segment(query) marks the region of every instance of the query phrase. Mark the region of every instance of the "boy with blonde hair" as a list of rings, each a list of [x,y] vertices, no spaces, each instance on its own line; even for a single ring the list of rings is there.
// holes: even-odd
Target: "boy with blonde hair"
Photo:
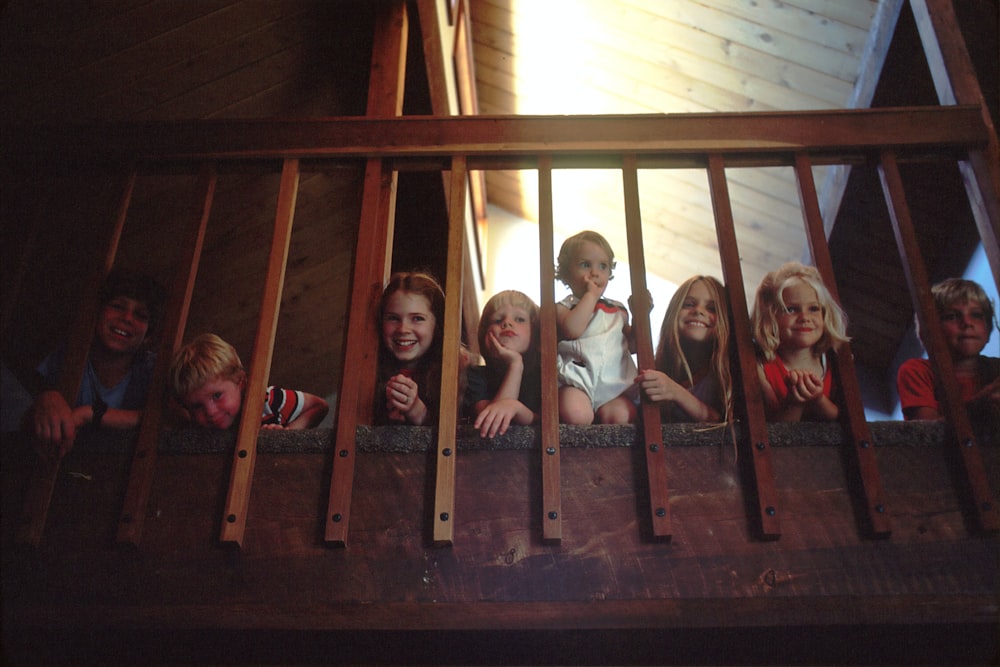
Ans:
[[[213,334],[202,334],[183,347],[175,354],[169,373],[169,385],[172,393],[190,421],[207,428],[218,430],[229,430],[240,414],[246,382],[246,374],[238,355],[232,345]],[[260,418],[263,429],[305,429],[317,426],[328,413],[328,404],[323,398],[304,392],[268,386]]]

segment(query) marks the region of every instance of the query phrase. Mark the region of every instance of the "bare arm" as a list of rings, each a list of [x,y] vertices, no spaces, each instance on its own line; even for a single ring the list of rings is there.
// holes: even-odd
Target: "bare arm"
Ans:
[[[915,406],[903,409],[904,419],[907,420],[939,420],[943,418],[935,408],[924,406]]]
[[[583,334],[593,316],[599,296],[589,290],[572,310],[557,303],[556,310],[556,316],[558,333],[561,340],[575,340]]]
[[[703,402],[688,390],[661,371],[653,370],[644,370],[638,374],[635,380],[649,399],[655,402],[672,403],[678,406],[692,420],[698,422],[720,422],[722,418],[717,410]]]
[[[325,399],[320,397],[306,392],[302,392],[304,399],[304,406],[299,416],[294,419],[285,426],[286,429],[293,430],[302,430],[315,427],[323,420],[329,411],[329,407]]]
[[[40,452],[46,455],[61,458],[71,449],[74,443],[77,429],[83,423],[78,421],[81,417],[75,414],[61,394],[54,390],[43,391],[36,397],[33,408],[34,434],[37,439]]]

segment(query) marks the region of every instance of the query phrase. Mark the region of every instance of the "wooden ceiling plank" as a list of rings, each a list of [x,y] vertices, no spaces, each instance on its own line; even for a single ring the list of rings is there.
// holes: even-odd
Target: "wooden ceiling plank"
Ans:
[[[57,80],[46,86],[30,91],[31,95],[25,97],[23,114],[32,113],[41,118],[59,118],[68,115],[85,118],[106,117],[110,108],[113,119],[142,117],[139,112],[144,111],[152,117],[164,117],[156,111],[158,105],[220,78],[243,67],[257,63],[264,56],[285,49],[289,43],[301,41],[303,30],[315,20],[315,16],[295,14],[245,33],[250,24],[230,23],[227,31],[220,30],[217,21],[230,17],[228,12],[219,12],[190,23],[182,30],[173,30],[120,53],[108,61],[89,66],[70,84]],[[64,103],[52,109],[49,99],[64,99]],[[183,36],[188,47],[177,48],[176,41]],[[78,94],[71,94],[72,89],[78,89]],[[189,113],[177,117],[190,117]]]
[[[270,85],[278,85],[284,81],[288,71],[293,71],[312,47],[303,42],[262,58],[256,62],[242,64],[239,68],[212,81],[200,88],[196,88],[135,115],[136,120],[185,117],[208,118],[225,115],[225,107],[236,104]]]
[[[614,52],[598,47],[593,51],[597,61],[603,65],[600,69],[592,68],[587,69],[587,82],[607,90],[613,90],[622,97],[630,101],[638,113],[647,112],[768,111],[779,108],[761,100],[748,97],[741,88],[740,81],[723,76],[713,77],[711,72],[704,78],[694,77],[680,70],[665,68],[651,62],[625,58],[616,59]],[[722,76],[731,72],[715,72]],[[605,52],[609,57],[600,57]]]
[[[31,0],[11,1],[4,2],[0,33],[5,48],[16,45],[11,51],[20,51],[21,46],[39,41],[64,39],[79,31],[91,28],[95,25],[109,20],[116,15],[130,12],[149,3],[153,0],[117,0],[113,2],[67,2],[63,0]],[[57,14],[59,21],[51,20]],[[6,28],[17,26],[16,30]]]
[[[744,95],[751,89],[753,99],[763,100],[762,104],[776,108],[815,108],[842,106],[844,97],[850,92],[852,83],[820,74],[814,69],[807,69],[785,59],[773,57],[754,49],[747,58],[744,51],[734,55],[734,47],[739,48],[705,32],[655,17],[643,16],[637,11],[612,11],[618,5],[609,5],[609,9],[591,8],[601,19],[595,29],[578,38],[592,42],[595,48],[611,49],[604,53],[637,54],[638,62],[648,62],[651,70],[648,74],[637,73],[634,66],[606,64],[606,58],[593,56],[599,67],[620,75],[624,73],[651,84],[663,79],[663,71],[671,69],[687,73],[702,85],[708,80],[716,87],[729,88]],[[516,41],[507,28],[492,26],[474,13],[476,39],[497,49],[495,53],[485,52],[477,55],[477,62],[496,62],[496,53],[504,53],[514,60],[502,59],[512,70],[516,69]],[[746,110],[746,104],[733,103],[728,105],[707,105],[714,110]],[[668,26],[673,34],[664,34],[661,26]]]
[[[718,86],[741,92],[746,97],[768,107],[776,109],[800,109],[839,108],[851,88],[849,83],[831,77],[819,78],[814,71],[803,72],[801,68],[790,67],[788,61],[776,59],[769,63],[762,62],[758,51],[755,57],[758,67],[752,74],[734,66],[733,59],[723,62],[694,55],[682,49],[672,49],[671,53],[672,61],[693,78],[703,78]],[[802,81],[808,81],[808,91],[801,86]]]
[[[712,31],[721,38],[746,45],[759,51],[790,60],[795,60],[802,65],[847,81],[853,81],[857,68],[852,64],[844,64],[843,51],[817,44],[801,37],[769,29],[764,29],[758,24],[696,2],[670,2],[658,4],[663,15],[677,22],[703,30],[710,26]]]
[[[779,247],[791,236],[797,239],[796,244],[801,251],[802,213],[800,207],[788,205],[784,202],[748,188],[744,183],[733,180],[730,195],[738,228],[746,226],[748,219],[760,220],[762,229],[756,227],[748,228],[748,233],[752,231],[773,238]],[[710,203],[705,201],[704,189],[699,181],[679,179],[671,196],[676,197],[680,193],[687,191],[687,198],[706,210],[710,209]],[[680,187],[679,183],[684,183],[684,190]],[[727,170],[726,175],[730,176],[731,170]]]
[[[871,22],[880,0],[853,0],[849,1],[839,0],[832,1],[828,0],[782,0],[784,4],[795,6],[812,14],[825,17],[843,24],[855,27],[866,31],[870,29]]]
[[[131,14],[144,5],[150,4],[151,0],[124,0],[120,3],[101,3],[98,8],[91,3],[69,2],[35,2],[23,0],[19,2],[6,2],[0,14],[0,44],[2,48],[4,64],[4,81],[1,90],[5,92],[10,88],[20,93],[25,86],[35,85],[57,75],[65,60],[78,67],[84,60],[56,56],[66,52],[66,45],[79,38],[79,34],[89,30],[91,36],[105,26],[121,20],[121,16]]]
[[[272,21],[270,16],[263,16],[263,25],[250,21],[235,21],[228,12],[222,13],[223,24],[216,23],[217,14],[193,25],[184,34],[184,40],[190,45],[182,51],[183,58],[172,59],[170,55],[176,55],[175,37],[166,37],[145,43],[141,55],[136,53],[138,62],[151,64],[144,66],[140,76],[124,70],[115,71],[115,80],[106,85],[97,87],[101,92],[95,101],[95,107],[112,106],[121,110],[121,117],[128,118],[176,96],[192,87],[211,82],[249,62],[256,62],[265,55],[280,51],[290,43],[301,40],[303,32],[317,19],[313,13],[288,13],[287,8],[283,15],[276,13]]]
[[[829,17],[808,12],[793,4],[778,2],[765,5],[745,0],[710,0],[711,7],[759,25],[762,31],[777,30],[787,35],[803,37],[816,44],[857,57],[862,52],[868,33],[868,27],[859,28],[852,25],[842,23]],[[874,16],[874,5],[865,0],[865,4]],[[846,0],[838,0],[842,3],[851,4]]]
[[[634,47],[664,66],[674,66],[675,60],[682,59],[687,63],[710,62],[733,69],[749,80],[761,78],[769,82],[818,99],[825,99],[829,92],[849,83],[844,80],[804,66],[791,59],[762,52],[708,31],[673,21],[660,13],[644,15],[619,12],[606,18],[610,25],[621,32],[624,43],[629,44],[641,40],[639,47]],[[835,104],[839,100],[827,100]]]
[[[106,62],[117,54],[142,44],[152,38],[188,23],[206,14],[218,11],[216,6],[206,3],[178,3],[167,0],[157,0],[132,11],[118,15],[61,39],[59,49],[39,47],[47,55],[32,57],[31,62],[40,63],[43,69],[34,71],[30,80],[13,79],[12,84],[18,88],[18,97],[35,101],[53,99],[53,91],[60,91],[64,86],[72,92],[80,79],[87,81],[87,73],[106,66]]]

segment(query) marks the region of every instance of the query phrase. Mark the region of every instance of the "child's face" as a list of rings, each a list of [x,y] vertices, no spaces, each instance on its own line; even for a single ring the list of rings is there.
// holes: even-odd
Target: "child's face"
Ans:
[[[431,310],[431,304],[427,298],[418,294],[397,290],[388,300],[382,320],[382,332],[383,342],[397,360],[406,365],[412,365],[431,349],[434,338],[436,319]]]
[[[692,284],[679,312],[677,325],[679,335],[681,339],[699,343],[713,340],[716,336],[717,314],[717,305],[704,281],[699,281]]]
[[[148,331],[150,316],[149,310],[144,303],[125,296],[116,296],[102,306],[99,311],[96,332],[97,341],[109,352],[130,355],[135,353],[141,346]]]
[[[987,320],[985,311],[976,303],[969,301],[961,304],[953,304],[943,310],[940,320],[945,340],[954,359],[977,357],[990,339],[990,325]]]
[[[815,290],[804,282],[797,282],[785,288],[781,294],[786,307],[785,312],[779,311],[776,317],[778,325],[780,346],[795,349],[811,348],[819,342],[824,332],[824,313]]]
[[[234,423],[240,412],[245,378],[237,382],[229,379],[217,378],[207,382],[199,388],[182,397],[180,402],[188,412],[192,420],[200,426],[211,429],[220,430],[226,430]]]
[[[603,294],[611,277],[611,258],[601,246],[590,241],[582,241],[578,246],[572,258],[572,262],[567,273],[567,283],[574,295],[579,298],[589,291],[589,285],[593,284],[599,290],[599,294]]]
[[[524,308],[508,304],[499,307],[493,314],[487,329],[488,333],[496,337],[503,347],[523,355],[528,351],[531,345],[531,324],[529,312]]]

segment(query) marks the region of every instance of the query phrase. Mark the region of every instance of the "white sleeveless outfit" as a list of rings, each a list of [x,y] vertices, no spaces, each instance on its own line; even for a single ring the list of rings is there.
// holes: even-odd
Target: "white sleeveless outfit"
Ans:
[[[585,392],[589,397],[595,410],[628,390],[628,398],[635,400],[637,393],[634,383],[637,372],[623,329],[628,320],[628,311],[622,303],[601,297],[583,334],[578,339],[558,341],[557,367],[560,386],[573,386]],[[577,297],[570,295],[558,303],[570,309],[574,308],[580,301]]]

